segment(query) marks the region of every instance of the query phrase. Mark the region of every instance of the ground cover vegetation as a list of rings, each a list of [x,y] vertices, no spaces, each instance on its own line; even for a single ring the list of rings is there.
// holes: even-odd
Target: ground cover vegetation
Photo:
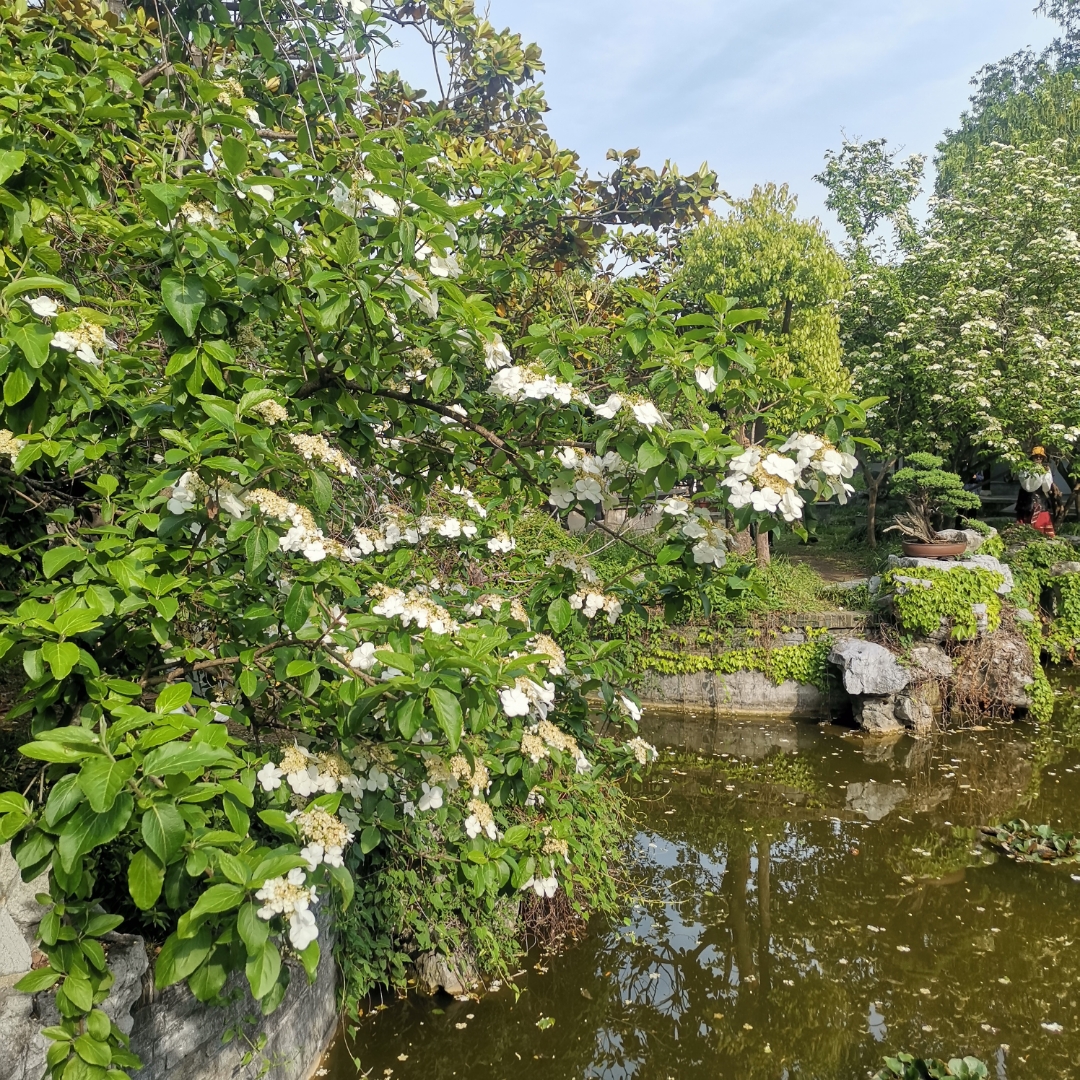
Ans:
[[[295,957],[312,977],[327,924],[335,919],[354,998],[376,983],[402,984],[407,954],[468,944],[492,973],[503,969],[521,943],[505,912],[559,905],[579,917],[617,902],[609,867],[620,832],[617,775],[642,768],[655,753],[634,731],[638,708],[606,636],[644,588],[662,584],[665,605],[741,596],[753,568],[727,559],[737,532],[801,524],[806,503],[848,495],[866,405],[808,381],[769,372],[770,344],[748,327],[763,316],[710,292],[692,311],[649,277],[672,233],[701,219],[716,191],[713,174],[647,169],[619,153],[610,176],[591,178],[545,134],[539,51],[452,0],[427,4],[66,5],[45,9],[17,0],[0,4],[0,305],[2,578],[1,637],[30,779],[0,796],[0,833],[49,908],[39,931],[46,961],[19,985],[53,994],[62,1020],[47,1031],[52,1076],[96,1080],[139,1066],[101,1007],[112,981],[101,937],[121,924],[157,940],[156,985],[185,981],[201,1002],[220,1002],[230,973],[240,970],[265,1013],[283,1000]],[[608,535],[601,509],[660,510],[655,546],[620,539],[622,559],[603,575],[584,558],[535,559],[514,536],[523,515],[580,513]],[[391,32],[419,32],[440,59],[431,96],[409,87],[387,62]],[[611,283],[601,267],[623,255],[647,266],[637,283]],[[791,427],[746,439],[771,414],[792,417]],[[488,565],[527,588],[489,589]]]

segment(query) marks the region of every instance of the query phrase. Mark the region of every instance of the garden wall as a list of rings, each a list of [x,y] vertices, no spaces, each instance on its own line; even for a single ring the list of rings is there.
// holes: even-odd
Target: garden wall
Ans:
[[[263,1075],[279,1080],[308,1080],[337,1024],[337,977],[328,930],[324,926],[319,937],[324,946],[316,981],[310,985],[299,965],[292,966],[292,980],[284,1002],[269,1018],[263,1018],[239,974],[228,986],[238,999],[224,1009],[200,1005],[183,984],[154,992],[143,938],[115,933],[106,940],[110,966],[118,978],[104,1009],[132,1039],[132,1048],[145,1063],[136,1080],[254,1080]],[[47,1043],[39,1029],[58,1020],[49,992],[29,996],[13,989],[13,985],[32,966],[36,927],[43,911],[34,898],[44,885],[44,878],[30,884],[23,883],[7,844],[0,848],[0,1077],[4,1080],[39,1080],[44,1072]],[[230,1029],[238,1033],[225,1045],[223,1035]]]

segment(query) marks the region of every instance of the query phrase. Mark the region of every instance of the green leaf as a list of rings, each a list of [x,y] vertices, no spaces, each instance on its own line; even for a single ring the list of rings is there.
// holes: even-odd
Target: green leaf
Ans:
[[[51,579],[72,562],[84,560],[86,556],[84,550],[74,547],[66,546],[47,550],[42,556],[42,569],[46,577]]]
[[[164,881],[164,869],[155,856],[144,848],[140,848],[131,860],[128,869],[128,889],[137,907],[141,910],[150,910],[160,897]]]
[[[656,560],[659,565],[664,565],[680,559],[685,551],[686,545],[682,543],[673,543],[665,546],[656,556]]]
[[[320,956],[321,955],[318,941],[314,940],[308,944],[306,948],[298,953],[310,983],[314,982],[316,977]]]
[[[341,904],[341,910],[346,911],[350,907],[355,895],[355,884],[351,874],[345,866],[331,866],[329,872],[331,878],[340,890],[342,895]]]
[[[40,322],[33,321],[10,327],[8,337],[17,344],[29,364],[34,368],[41,368],[48,358],[51,340],[54,332],[51,326]]]
[[[166,714],[175,712],[185,706],[192,696],[192,687],[190,683],[184,682],[178,682],[166,686],[159,694],[155,702],[155,712],[159,714]]]
[[[233,759],[232,754],[227,750],[206,745],[180,742],[171,742],[150,752],[144,760],[143,769],[147,774],[162,777],[184,773],[192,773],[201,772],[210,766],[230,763]]]
[[[551,602],[548,607],[547,615],[550,626],[556,633],[560,633],[568,627],[572,619],[572,610],[568,601],[564,597],[559,597]]]
[[[135,771],[135,763],[130,757],[113,760],[106,757],[96,757],[85,762],[78,775],[78,785],[86,795],[92,809],[99,814],[110,810],[118,795]]]
[[[31,390],[36,377],[20,365],[12,370],[4,382],[3,396],[5,405],[12,406],[23,400]]]
[[[90,1064],[105,1067],[111,1063],[112,1056],[110,1046],[106,1042],[101,1042],[87,1034],[83,1034],[74,1039],[72,1045],[79,1057]]]
[[[146,844],[157,857],[163,866],[167,866],[181,849],[187,834],[187,829],[177,807],[173,802],[165,800],[154,800],[143,814],[141,825],[141,833]]]
[[[74,286],[58,278],[46,275],[39,275],[16,279],[4,288],[0,294],[0,298],[6,301],[30,292],[38,292],[43,290],[60,291],[73,303],[78,303],[80,299],[80,294]]]
[[[240,885],[229,883],[220,883],[211,886],[202,893],[191,910],[190,914],[192,920],[199,919],[206,915],[228,911],[239,906],[246,895],[246,889]]]
[[[206,926],[202,926],[194,936],[187,938],[180,938],[175,932],[167,938],[155,963],[155,987],[162,989],[186,978],[194,972],[209,954],[213,941],[212,935]]]
[[[281,959],[279,951],[273,942],[267,941],[257,953],[249,956],[245,967],[245,971],[253,997],[257,1000],[264,998],[277,982],[281,967]]]
[[[93,990],[89,981],[84,977],[74,974],[68,974],[63,983],[63,991],[70,1001],[83,1012],[89,1012],[93,1006]]]
[[[284,607],[284,621],[289,630],[295,633],[308,619],[314,600],[313,588],[309,585],[301,582],[295,582],[292,586]]]
[[[246,168],[248,161],[248,153],[245,144],[232,135],[228,135],[221,141],[221,154],[226,166],[234,175],[238,175]]]
[[[83,633],[100,625],[98,613],[86,608],[72,608],[57,616],[53,621],[58,633],[65,637],[69,637]]]
[[[428,698],[433,708],[440,727],[447,736],[450,752],[455,751],[460,743],[463,723],[461,705],[457,696],[445,688],[433,687],[428,690]]]
[[[60,973],[50,968],[42,968],[28,972],[14,984],[14,988],[25,993],[34,993],[51,988],[60,977]]]
[[[646,441],[639,447],[637,457],[637,466],[640,471],[645,472],[662,464],[667,458],[666,450]]]
[[[44,642],[41,648],[42,657],[48,665],[53,676],[58,681],[63,680],[68,676],[80,659],[80,650],[76,644],[69,642]]]
[[[247,902],[241,906],[237,918],[237,928],[241,939],[244,943],[249,955],[257,955],[267,942],[269,934],[269,923],[257,916],[258,907],[253,902]]]
[[[87,1030],[92,1037],[101,1041],[108,1040],[111,1030],[111,1022],[107,1014],[100,1009],[94,1009],[87,1018]]]
[[[133,806],[133,800],[130,794],[122,792],[115,800],[111,808],[104,813],[94,811],[88,803],[82,803],[65,825],[58,844],[58,850],[63,868],[70,872],[80,856],[116,838],[129,821]]]
[[[381,833],[379,829],[373,826],[366,826],[361,833],[360,843],[363,854],[367,854],[380,844],[381,840]]]
[[[198,319],[207,301],[207,293],[201,280],[195,275],[182,276],[176,273],[170,272],[162,276],[161,287],[162,296],[166,309],[188,337],[194,337]]]
[[[20,171],[27,157],[23,151],[0,150],[0,184],[5,183],[11,176]]]

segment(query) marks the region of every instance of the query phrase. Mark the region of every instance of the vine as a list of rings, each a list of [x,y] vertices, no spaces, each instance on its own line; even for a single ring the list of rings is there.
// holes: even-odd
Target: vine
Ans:
[[[642,659],[645,669],[664,675],[696,674],[703,672],[725,675],[743,671],[756,671],[764,674],[776,685],[791,681],[814,686],[823,691],[828,689],[830,676],[828,656],[832,646],[831,636],[824,630],[809,630],[807,634],[808,640],[801,644],[775,647],[759,646],[728,650],[713,654],[688,653],[657,649]]]
[[[999,627],[1001,619],[1001,599],[996,590],[1005,582],[1003,575],[974,566],[969,568],[948,570],[922,569],[915,571],[896,569],[888,571],[883,577],[883,588],[891,593],[897,620],[905,631],[925,636],[935,633],[943,624],[949,627],[950,636],[957,640],[970,640],[979,634],[979,619],[974,607],[985,604],[987,622],[986,631],[992,633]]]

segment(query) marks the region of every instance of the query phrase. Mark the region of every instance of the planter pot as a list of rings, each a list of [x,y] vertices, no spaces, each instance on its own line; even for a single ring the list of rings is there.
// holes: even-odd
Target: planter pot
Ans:
[[[929,544],[924,543],[903,541],[902,548],[905,556],[921,558],[945,558],[958,556],[964,554],[967,549],[967,541],[954,541]]]

